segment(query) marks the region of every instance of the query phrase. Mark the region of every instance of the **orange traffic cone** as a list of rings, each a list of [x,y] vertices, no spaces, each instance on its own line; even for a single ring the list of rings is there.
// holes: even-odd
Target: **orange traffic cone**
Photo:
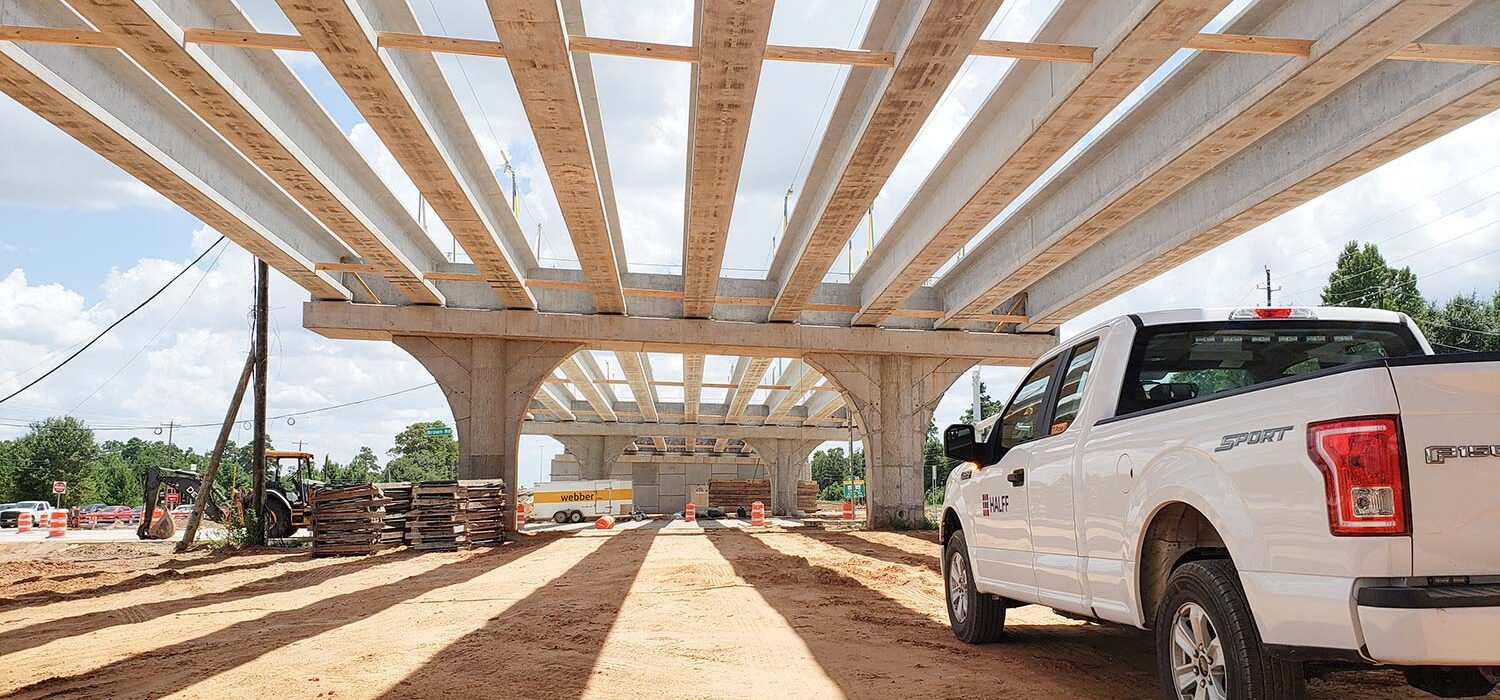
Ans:
[[[694,503],[688,503],[685,508],[684,515],[685,522],[696,522],[696,507]]]
[[[31,514],[28,512],[23,511],[18,515],[17,526],[17,534],[29,533],[32,527]]]
[[[846,501],[843,505],[843,512],[842,519],[848,521],[854,520],[854,505],[852,501]]]
[[[751,515],[751,519],[750,523],[752,527],[765,526],[764,507],[763,503],[759,501],[752,502]]]

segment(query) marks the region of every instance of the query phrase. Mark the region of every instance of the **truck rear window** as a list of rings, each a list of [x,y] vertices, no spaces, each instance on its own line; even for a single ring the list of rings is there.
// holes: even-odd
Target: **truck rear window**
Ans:
[[[1233,323],[1215,322],[1148,327],[1141,329],[1135,339],[1116,415],[1123,415],[1358,362],[1423,353],[1407,327],[1398,324],[1325,321],[1252,321]]]

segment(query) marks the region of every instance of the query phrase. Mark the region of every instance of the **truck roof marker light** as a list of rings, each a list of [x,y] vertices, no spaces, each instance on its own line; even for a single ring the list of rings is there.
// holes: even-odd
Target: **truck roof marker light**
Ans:
[[[1233,310],[1230,315],[1230,320],[1279,319],[1316,319],[1315,315],[1309,308],[1289,307],[1253,307],[1249,308],[1241,308]]]

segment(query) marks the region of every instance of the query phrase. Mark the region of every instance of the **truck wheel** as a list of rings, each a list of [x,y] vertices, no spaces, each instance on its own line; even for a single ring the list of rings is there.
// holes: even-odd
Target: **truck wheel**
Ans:
[[[997,641],[1003,634],[1006,612],[1004,601],[977,591],[968,552],[962,531],[957,531],[950,537],[945,547],[943,563],[947,608],[951,627],[958,639],[971,644],[979,644]]]
[[[266,506],[267,513],[266,532],[266,538],[283,538],[288,537],[293,533],[291,515],[287,506],[278,500],[268,499]]]
[[[1213,699],[1224,700],[1300,699],[1304,696],[1305,680],[1301,664],[1274,658],[1264,648],[1233,564],[1226,560],[1202,560],[1184,564],[1171,575],[1155,619],[1155,640],[1163,697],[1173,700]]]
[[[569,518],[569,512],[558,510],[552,518],[556,524],[563,524],[567,522]]]
[[[569,513],[569,521],[572,523],[579,523],[583,521],[584,517],[583,512],[575,510]]]

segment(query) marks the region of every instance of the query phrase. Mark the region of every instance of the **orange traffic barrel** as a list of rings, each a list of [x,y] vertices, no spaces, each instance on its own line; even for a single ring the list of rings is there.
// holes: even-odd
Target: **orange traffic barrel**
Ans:
[[[516,514],[515,527],[516,531],[520,531],[524,529],[527,518],[526,512],[524,504],[518,503],[515,508]]]
[[[763,503],[758,501],[752,502],[751,513],[751,526],[765,526],[764,507]]]
[[[56,510],[50,513],[50,522],[48,536],[50,538],[59,538],[65,535],[67,523],[67,515],[66,511]]]
[[[19,513],[17,521],[17,532],[18,534],[30,532],[32,524],[31,519],[31,514],[24,511]]]
[[[607,514],[600,517],[596,520],[594,525],[595,529],[604,530],[612,529],[614,527],[615,521],[613,516]]]
[[[843,511],[842,520],[854,520],[854,505],[852,501],[846,501],[843,505]]]
[[[690,502],[686,504],[684,515],[685,522],[696,522],[696,508],[695,504]]]

